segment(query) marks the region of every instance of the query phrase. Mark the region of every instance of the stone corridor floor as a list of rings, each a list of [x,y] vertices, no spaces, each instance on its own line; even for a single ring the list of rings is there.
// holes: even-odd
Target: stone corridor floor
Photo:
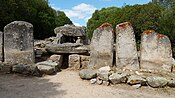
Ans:
[[[0,74],[0,98],[175,98],[175,88],[160,88],[158,89],[146,87],[142,87],[139,89],[137,89],[131,86],[125,85],[107,86],[94,84],[90,84],[89,81],[79,79],[78,71],[72,71],[67,69],[60,72],[56,75],[50,76],[45,76],[40,78],[36,77],[23,76],[19,75],[9,74],[2,75],[4,74]]]

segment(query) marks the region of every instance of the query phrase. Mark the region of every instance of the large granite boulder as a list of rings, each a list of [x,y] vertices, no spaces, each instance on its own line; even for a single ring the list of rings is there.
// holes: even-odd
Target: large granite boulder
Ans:
[[[122,68],[126,68],[135,70],[139,69],[139,65],[137,52],[136,43],[133,27],[132,28],[131,23],[127,22],[119,24],[116,27],[116,66]]]
[[[38,67],[34,65],[30,65],[18,64],[19,65],[14,65],[12,68],[12,72],[23,74],[28,75],[38,76],[42,76],[42,74],[38,68]]]
[[[58,27],[54,29],[55,34],[59,34],[57,33],[62,34],[68,36],[75,36],[80,37],[81,36],[85,36],[85,29],[82,27],[80,27],[72,25],[67,25],[59,27]]]
[[[166,78],[155,76],[151,76],[146,78],[148,85],[154,88],[158,88],[166,86],[168,84],[168,80]]]
[[[109,80],[114,84],[126,83],[127,82],[127,78],[128,74],[124,73],[113,73],[109,76]]]
[[[113,30],[112,25],[108,23],[105,23],[103,24],[98,28],[94,31],[90,46],[90,63],[88,67],[93,68],[99,68],[105,66],[112,66],[113,64],[113,50],[114,38],[114,34]]]
[[[97,71],[92,69],[84,69],[80,71],[79,74],[80,78],[88,80],[92,79],[97,77]]]
[[[171,71],[172,61],[173,60],[172,57],[171,43],[168,37],[164,35],[154,32],[156,31],[150,30],[146,30],[148,31],[143,32],[141,40],[140,53],[141,51],[140,62],[141,68],[143,69],[160,70],[164,69],[170,71]]]
[[[128,79],[127,83],[131,85],[141,84],[142,85],[146,85],[146,78],[145,80],[142,76],[136,75],[132,75],[128,77]]]
[[[14,21],[4,27],[4,54],[5,62],[12,63],[30,64],[33,64],[34,62],[34,57],[33,40],[33,25],[27,22],[21,21]]]

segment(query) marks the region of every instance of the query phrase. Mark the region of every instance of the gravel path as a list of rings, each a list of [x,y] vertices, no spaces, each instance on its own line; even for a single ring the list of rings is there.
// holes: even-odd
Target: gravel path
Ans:
[[[56,75],[50,76],[46,76],[41,78],[33,77],[27,77],[16,75],[10,75],[12,74],[4,75],[0,75],[0,98],[175,98],[175,88],[169,88],[155,89],[147,87],[143,87],[139,89],[134,89],[136,88],[126,85],[107,86],[99,85],[95,85],[91,84],[87,81],[79,79],[78,72],[74,71],[66,70],[62,70],[64,71],[60,72]]]

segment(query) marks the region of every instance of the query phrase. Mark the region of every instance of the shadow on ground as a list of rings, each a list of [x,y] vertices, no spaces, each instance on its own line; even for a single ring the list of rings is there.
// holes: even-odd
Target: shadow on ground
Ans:
[[[41,78],[33,77],[28,77],[16,75],[9,74],[1,75],[0,73],[0,98],[54,98],[54,96],[58,96],[56,97],[62,98],[62,96],[66,94],[66,91],[64,90],[59,90],[55,89],[58,88],[62,85],[59,83],[53,83],[48,81],[50,80]]]

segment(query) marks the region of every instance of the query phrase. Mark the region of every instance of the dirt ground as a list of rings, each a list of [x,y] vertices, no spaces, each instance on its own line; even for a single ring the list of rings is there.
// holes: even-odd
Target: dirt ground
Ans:
[[[78,75],[78,71],[71,71],[67,69],[60,72],[56,75],[50,76],[45,76],[40,78],[36,77],[32,77],[24,76],[9,74],[4,75],[0,74],[0,98],[175,98],[175,88],[164,88],[158,89],[147,87],[143,87],[139,89],[134,88],[134,87],[123,84],[124,85],[108,86],[94,84],[90,84],[89,81],[83,80],[80,79]]]

